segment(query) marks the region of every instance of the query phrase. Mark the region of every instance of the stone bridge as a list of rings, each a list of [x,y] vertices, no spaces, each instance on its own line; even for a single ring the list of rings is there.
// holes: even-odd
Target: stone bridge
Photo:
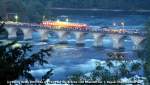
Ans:
[[[34,32],[39,32],[40,36],[40,40],[43,41],[44,41],[48,40],[48,36],[50,32],[55,32],[57,35],[59,39],[58,43],[59,42],[64,43],[62,42],[67,42],[67,41],[66,37],[71,33],[75,35],[76,40],[76,44],[84,44],[84,38],[86,35],[87,34],[91,34],[93,37],[94,41],[93,46],[98,47],[104,46],[103,45],[102,41],[105,35],[109,36],[112,40],[113,46],[113,48],[117,49],[123,47],[123,42],[125,38],[125,37],[129,37],[132,41],[134,45],[133,48],[134,49],[138,49],[142,48],[140,46],[144,40],[145,38],[145,32],[140,30],[134,29],[113,29],[112,27],[102,28],[98,26],[89,26],[85,29],[76,28],[72,28],[56,27],[57,28],[51,27],[47,27],[40,24],[32,23],[6,23],[4,28],[8,33],[8,39],[13,39],[17,37],[17,30],[21,30],[24,36],[24,40],[28,40],[33,39],[31,38],[35,36],[32,36],[33,31]]]

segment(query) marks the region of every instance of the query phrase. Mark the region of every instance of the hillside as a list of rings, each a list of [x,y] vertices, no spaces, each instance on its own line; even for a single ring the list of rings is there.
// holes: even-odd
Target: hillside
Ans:
[[[50,8],[83,8],[81,9],[85,8],[88,9],[92,8],[103,9],[115,9],[132,10],[150,10],[150,5],[149,7],[150,1],[150,0],[0,0],[0,7],[1,13],[0,11],[0,16],[5,17],[9,13],[17,13],[19,16],[21,21],[35,22],[39,22],[41,21],[43,16],[45,15],[48,16],[51,12]]]

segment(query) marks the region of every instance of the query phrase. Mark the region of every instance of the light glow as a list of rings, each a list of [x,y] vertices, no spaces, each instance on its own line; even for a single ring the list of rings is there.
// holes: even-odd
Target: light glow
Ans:
[[[42,24],[43,26],[48,27],[58,27],[71,28],[87,28],[87,25],[86,24],[74,23],[65,22],[57,20],[58,21],[43,21]]]

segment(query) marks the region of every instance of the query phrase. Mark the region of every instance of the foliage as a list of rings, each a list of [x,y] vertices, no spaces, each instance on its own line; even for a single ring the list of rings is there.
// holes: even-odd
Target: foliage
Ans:
[[[7,81],[11,81],[19,79],[21,76],[27,79],[28,80],[35,80],[35,79],[30,72],[31,71],[31,67],[33,67],[35,63],[38,64],[42,65],[47,64],[48,64],[47,60],[43,57],[50,56],[51,56],[51,52],[53,51],[51,47],[49,48],[44,49],[40,49],[40,51],[35,53],[33,53],[32,48],[32,46],[28,44],[18,44],[17,41],[14,41],[10,42],[0,42],[0,81],[1,79],[0,85],[6,85],[7,83]],[[50,69],[46,74],[42,76],[42,80],[43,82],[47,80],[47,79],[54,74],[52,72],[53,70],[54,69]],[[0,25],[0,29],[2,29],[5,24],[5,22],[2,22]],[[2,19],[1,17],[0,22]]]
[[[139,63],[134,63],[131,68],[132,71],[136,71],[140,69],[141,68],[141,64]]]
[[[42,76],[42,80],[45,81],[51,76],[53,75],[52,71],[54,70],[52,69],[50,70],[46,73],[46,74]]]
[[[143,57],[145,61],[144,68],[145,72],[145,76],[146,76],[150,84],[150,19],[146,24],[146,29],[145,29],[147,33],[146,38],[145,44],[144,45],[144,49],[142,57]]]
[[[119,80],[121,76],[119,75],[121,74],[113,74],[110,72],[111,71],[107,69],[99,64],[100,65],[95,66],[97,67],[87,75],[81,72],[77,73],[75,73],[70,77],[69,78],[70,80],[79,82],[82,81],[90,81],[88,82],[93,81],[101,81],[103,83],[107,81],[115,81]],[[89,84],[85,84],[83,85],[87,85]],[[94,85],[98,85],[100,84],[96,84]],[[106,82],[105,84],[107,85]]]
[[[42,49],[38,52],[37,53],[33,53],[31,56],[27,56],[29,52],[33,51],[31,49],[32,46],[28,44],[27,44],[20,46],[14,47],[15,43],[16,44],[15,40],[14,42],[4,45],[1,42],[0,49],[0,75],[1,75],[0,77],[1,83],[6,83],[6,81],[11,81],[17,79],[21,76],[22,76],[28,79],[29,80],[35,80],[35,78],[28,72],[31,71],[31,66],[34,66],[35,62],[40,63],[38,64],[42,65],[46,63],[48,63],[47,60],[44,59],[44,56],[50,56],[50,52],[52,51],[52,48],[46,49]],[[48,74],[49,76],[53,75],[51,74],[52,70],[49,70],[51,71],[47,71],[49,72],[43,76],[43,80],[46,80],[44,79],[48,78]]]
[[[78,82],[84,79],[85,76],[84,75],[82,72],[77,72],[73,74],[69,77],[69,80],[77,81]]]
[[[119,70],[120,76],[123,77],[128,77],[130,72],[129,69],[128,69],[126,64],[124,63],[123,62],[121,66],[120,64]]]
[[[123,53],[119,52],[108,52],[107,55],[108,56],[110,60],[123,60],[125,56]]]
[[[105,65],[107,66],[101,65],[101,64],[97,62],[96,65],[97,65],[95,69],[91,72],[89,72],[88,75],[87,75],[83,73],[81,74],[82,73],[77,73],[72,75],[71,80],[76,81],[84,80],[85,81],[103,81],[101,82],[110,81],[117,81],[121,79],[122,78],[129,78],[129,79],[135,76],[137,74],[134,74],[140,71],[142,67],[141,68],[142,64],[138,62],[134,62],[134,63],[131,61],[126,61],[122,58],[125,56],[123,53],[119,52],[111,52],[106,54],[112,59],[110,59],[107,61],[106,61]],[[106,85],[108,84],[103,84]],[[121,84],[116,84],[119,85]],[[115,64],[116,62],[116,66]],[[134,71],[135,73],[133,73]],[[90,76],[89,74],[90,73]]]
[[[0,16],[4,17],[8,20],[10,20],[9,16],[12,16],[11,18],[15,15],[13,15],[13,16],[9,13],[17,13],[17,14],[19,17],[19,21],[30,22],[41,22],[42,19],[44,15],[48,14],[49,11],[48,11],[46,7],[47,5],[48,2],[49,4],[49,0],[34,0],[36,1],[30,0],[0,0],[0,9],[1,11]],[[14,20],[14,19],[10,19],[13,20]]]
[[[42,65],[46,63],[48,63],[44,58],[44,56],[51,56],[51,54],[52,48],[45,49],[41,49],[39,52],[35,53],[34,53],[30,56],[28,56],[28,53],[31,53],[32,49],[31,51],[32,46],[28,44],[22,45],[17,45],[19,44],[15,41],[12,42],[7,44],[4,43],[6,42],[0,42],[0,76],[1,74],[0,79],[1,80],[0,85],[3,84],[7,84],[7,81],[11,81],[17,79],[21,76],[22,76],[28,79],[29,80],[35,80],[35,78],[28,72],[31,71],[30,67],[35,65],[33,64],[37,62],[41,65]],[[46,73],[46,74],[42,76],[42,81],[46,81],[46,79],[48,79],[52,74],[53,76],[52,71],[54,70],[50,69],[51,70]],[[1,23],[0,28],[2,29],[5,24],[6,23]]]

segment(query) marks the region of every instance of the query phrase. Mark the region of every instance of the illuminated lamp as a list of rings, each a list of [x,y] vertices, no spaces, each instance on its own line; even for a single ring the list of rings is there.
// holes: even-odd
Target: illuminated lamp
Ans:
[[[69,21],[68,17],[65,21],[68,22],[69,22]]]

